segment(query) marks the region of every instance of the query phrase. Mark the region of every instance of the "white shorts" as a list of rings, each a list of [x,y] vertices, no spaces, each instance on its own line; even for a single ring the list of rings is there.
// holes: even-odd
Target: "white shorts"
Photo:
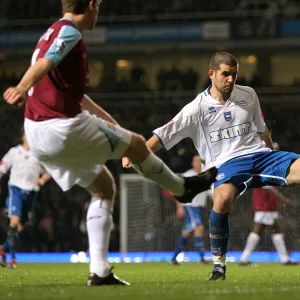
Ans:
[[[38,158],[64,192],[73,186],[77,184],[83,187],[89,186],[103,169],[103,165],[110,159],[120,159],[130,144],[132,133],[120,127],[111,124],[85,111],[73,118],[58,118],[40,122],[36,122],[26,119],[24,125],[26,135],[30,149],[34,155]]]
[[[279,215],[277,211],[271,212],[257,211],[259,212],[255,212],[254,219],[254,223],[262,224],[267,225],[274,225],[276,219],[277,220],[279,217]]]

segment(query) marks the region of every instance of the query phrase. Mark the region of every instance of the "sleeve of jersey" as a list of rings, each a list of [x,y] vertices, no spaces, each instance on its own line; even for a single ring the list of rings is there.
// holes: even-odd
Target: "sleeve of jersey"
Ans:
[[[254,119],[254,123],[257,128],[257,132],[260,133],[264,133],[266,130],[266,126],[264,121],[264,117],[260,106],[259,100],[257,94],[253,90],[255,103]]]
[[[13,163],[13,149],[11,149],[2,159],[0,162],[0,172],[4,174],[6,174],[10,169]]]
[[[52,66],[53,68],[57,67],[60,63],[72,49],[78,42],[81,38],[81,33],[75,28],[71,26],[65,25],[66,26],[62,26],[57,36],[52,43],[45,54],[44,57],[48,59],[52,62]]]
[[[197,125],[199,122],[199,111],[197,106],[194,101],[184,107],[173,119],[163,126],[154,130],[152,133],[158,137],[165,150],[169,150],[175,145],[183,139],[188,137],[192,139],[192,140],[196,140],[197,129]]]

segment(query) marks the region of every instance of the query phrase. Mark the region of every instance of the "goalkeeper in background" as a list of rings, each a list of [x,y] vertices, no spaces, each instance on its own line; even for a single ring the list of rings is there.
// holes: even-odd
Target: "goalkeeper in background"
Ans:
[[[178,217],[184,217],[184,224],[182,232],[175,247],[173,256],[169,264],[178,265],[180,264],[176,259],[179,253],[180,253],[185,249],[189,239],[193,236],[193,241],[194,247],[200,256],[200,261],[203,263],[207,263],[204,257],[205,247],[205,226],[204,228],[202,213],[203,215],[203,209],[207,203],[207,198],[212,198],[212,193],[210,189],[197,195],[192,199],[191,203],[182,204],[176,201],[177,207],[177,213]],[[181,175],[185,177],[190,177],[200,173],[204,162],[199,155],[194,155],[192,163],[192,168]]]

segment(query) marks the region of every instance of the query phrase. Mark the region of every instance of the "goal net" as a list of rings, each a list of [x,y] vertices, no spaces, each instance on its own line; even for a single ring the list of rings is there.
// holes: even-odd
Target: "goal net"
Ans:
[[[182,228],[183,220],[178,218],[176,214],[176,202],[169,197],[162,194],[162,189],[156,184],[146,179],[138,174],[123,174],[120,178],[120,211],[121,215],[120,232],[120,239],[121,249],[122,253],[131,252],[173,251]],[[244,249],[247,237],[253,226],[253,214],[251,206],[252,190],[249,190],[241,197],[235,200],[230,217],[230,236],[228,248],[229,251],[241,251]],[[289,251],[294,251],[299,249],[299,244],[300,212],[298,208],[291,209],[281,204],[279,204],[281,230],[285,233],[285,240]],[[258,251],[275,251],[270,237],[272,233],[270,229],[266,228],[264,235],[256,249]],[[295,204],[299,203],[300,188],[294,187],[281,188],[281,191],[292,200]],[[208,221],[213,202],[209,201],[203,212],[203,221],[207,232],[208,230]],[[206,232],[205,241],[207,252],[210,249],[208,233]],[[194,250],[191,240],[185,249],[188,251]]]
[[[138,174],[122,174],[120,178],[120,201],[121,217],[120,228],[121,250],[123,253],[137,251],[145,252],[160,251],[171,251],[175,245],[182,227],[182,221],[176,215],[176,202],[169,197],[163,195],[160,187],[156,184],[146,179]]]

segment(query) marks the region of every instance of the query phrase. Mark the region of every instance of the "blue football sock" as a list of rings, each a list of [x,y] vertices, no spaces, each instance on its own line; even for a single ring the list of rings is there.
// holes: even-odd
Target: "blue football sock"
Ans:
[[[11,225],[8,229],[7,234],[7,241],[9,248],[9,252],[11,253],[12,259],[15,259],[16,257],[16,244],[17,228],[11,227]]]
[[[220,256],[227,253],[228,242],[229,236],[229,213],[224,214],[220,214],[215,212],[212,210],[210,215],[209,226],[209,231],[211,246],[212,255],[216,256]]]
[[[17,232],[15,238],[15,252],[13,256],[12,254],[12,258],[15,259],[16,259],[16,253],[18,248],[19,236],[19,232]]]
[[[201,260],[205,259],[204,258],[205,246],[204,239],[203,237],[195,236],[194,237],[194,247],[196,250],[200,255]]]
[[[179,253],[183,251],[187,244],[187,240],[188,241],[185,237],[181,235],[178,240],[177,244],[174,250],[174,254],[172,260],[175,260]]]

